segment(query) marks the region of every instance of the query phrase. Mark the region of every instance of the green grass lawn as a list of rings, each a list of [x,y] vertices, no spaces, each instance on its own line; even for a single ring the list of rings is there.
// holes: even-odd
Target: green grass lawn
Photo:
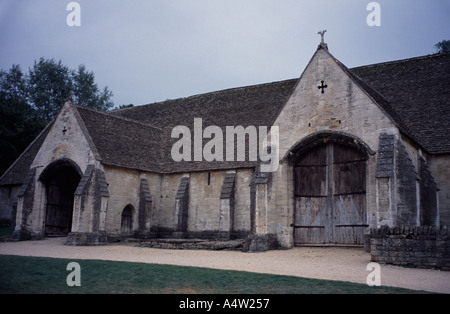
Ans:
[[[420,293],[416,291],[398,288],[380,287],[370,287],[366,285],[335,281],[319,280],[286,276],[261,274],[239,271],[216,270],[204,268],[151,264],[93,260],[73,260],[35,257],[25,257],[0,255],[0,294],[70,294],[74,293],[91,294],[225,294],[332,294],[340,293],[349,294],[367,294]],[[71,271],[66,269],[69,262],[78,262],[81,268],[81,287],[68,287],[66,280]]]

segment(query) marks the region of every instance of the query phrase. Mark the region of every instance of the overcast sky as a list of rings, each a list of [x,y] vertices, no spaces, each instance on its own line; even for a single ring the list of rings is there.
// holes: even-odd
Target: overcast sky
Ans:
[[[139,105],[224,89],[300,77],[320,41],[319,30],[327,29],[325,39],[332,54],[347,66],[351,67],[418,56],[434,53],[434,44],[450,37],[450,0],[380,0],[381,26],[368,27],[366,19],[370,12],[366,10],[369,0],[143,0],[78,0],[81,10],[81,26],[68,27],[66,19],[70,12],[65,9],[71,0],[0,0],[0,69],[9,70],[13,64],[19,64],[25,72],[41,57],[53,58],[74,69],[83,64],[96,75],[96,81],[100,88],[107,86],[114,94],[114,105],[131,104]]]

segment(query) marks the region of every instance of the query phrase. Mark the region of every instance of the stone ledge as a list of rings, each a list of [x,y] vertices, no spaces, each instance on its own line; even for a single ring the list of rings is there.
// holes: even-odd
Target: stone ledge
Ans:
[[[142,241],[136,246],[142,247],[157,248],[164,249],[195,250],[237,250],[242,251],[245,239],[229,240],[225,241],[215,240],[193,239],[180,239],[153,239],[146,241]]]
[[[444,236],[449,235],[449,226],[445,225],[440,228],[438,228],[431,226],[415,226],[413,227],[407,226],[391,227],[384,225],[379,228],[372,228],[368,231],[371,237],[383,236],[392,235],[407,235],[416,236],[420,235],[427,236],[427,235],[432,236],[439,235]]]
[[[74,246],[96,246],[107,245],[108,243],[107,236],[105,232],[88,233],[76,232],[73,232],[69,233],[66,240],[65,245]]]

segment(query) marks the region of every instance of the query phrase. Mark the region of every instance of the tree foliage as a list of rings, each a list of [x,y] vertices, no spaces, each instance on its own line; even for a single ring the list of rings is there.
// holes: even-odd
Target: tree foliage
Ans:
[[[76,71],[72,71],[71,75],[73,80],[73,88],[72,86],[73,93],[72,95],[74,103],[79,105],[89,107],[101,111],[106,111],[112,108],[114,105],[110,98],[114,95],[109,91],[107,87],[104,87],[103,90],[100,90],[95,82],[95,77],[93,72],[88,72],[84,65],[80,65]]]
[[[72,70],[58,61],[51,59],[39,58],[25,75],[19,65],[13,65],[9,71],[0,70],[0,174],[2,174],[50,121],[54,119],[66,101],[70,98],[75,104],[92,108],[97,110],[104,111],[111,109],[114,105],[111,99],[114,94],[105,86],[101,91],[95,82],[94,72],[89,72],[84,65],[80,65],[77,70]]]
[[[36,111],[39,118],[49,123],[57,114],[68,97],[72,87],[72,82],[69,68],[65,66],[59,61],[58,63],[53,60],[45,60],[42,58],[37,62],[35,61],[34,66],[30,70],[25,83],[27,87],[28,100],[30,104]]]
[[[111,99],[113,94],[106,86],[101,92],[95,81],[95,77],[93,72],[89,72],[84,65],[80,65],[77,70],[71,70],[60,62],[56,62],[52,59],[46,60],[42,58],[35,63],[25,80],[25,84],[27,87],[29,104],[35,108],[39,117],[49,123],[57,114],[66,100],[70,98],[75,104],[92,108],[97,110],[104,111],[111,109],[114,105]]]
[[[437,53],[445,53],[450,52],[450,40],[444,40],[440,42],[439,42],[433,46],[435,47]]]

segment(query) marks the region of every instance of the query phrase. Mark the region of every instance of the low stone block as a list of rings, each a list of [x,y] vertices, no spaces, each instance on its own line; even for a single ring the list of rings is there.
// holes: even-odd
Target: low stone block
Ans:
[[[243,250],[247,252],[263,252],[269,250],[277,249],[279,246],[278,242],[275,235],[271,234],[258,234],[254,235],[249,235],[246,240],[244,244],[244,248]]]
[[[78,246],[94,246],[107,245],[108,241],[107,240],[107,236],[105,232],[87,233],[76,232],[72,232],[70,233],[69,233],[65,243],[65,245]]]

